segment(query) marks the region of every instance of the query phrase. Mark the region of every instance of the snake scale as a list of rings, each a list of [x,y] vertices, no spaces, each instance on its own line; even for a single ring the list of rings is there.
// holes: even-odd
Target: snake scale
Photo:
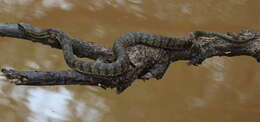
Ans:
[[[64,58],[68,66],[73,69],[80,72],[87,74],[102,76],[116,76],[120,75],[124,73],[129,69],[129,65],[128,65],[130,61],[126,52],[126,48],[132,46],[140,44],[157,48],[160,48],[174,50],[183,50],[186,48],[190,47],[192,44],[191,40],[183,38],[172,38],[164,36],[153,34],[141,32],[130,32],[123,35],[116,39],[112,48],[114,53],[116,57],[115,61],[111,63],[105,63],[99,60],[94,61],[90,62],[86,62],[78,59],[73,53],[72,40],[66,39],[68,38],[63,38],[64,35],[60,34],[59,35],[57,31],[51,29],[47,29],[43,30],[40,32],[34,32],[27,29],[21,24],[18,24],[18,29],[23,32],[26,36],[30,36],[37,39],[56,39],[60,44],[62,48],[64,54]]]

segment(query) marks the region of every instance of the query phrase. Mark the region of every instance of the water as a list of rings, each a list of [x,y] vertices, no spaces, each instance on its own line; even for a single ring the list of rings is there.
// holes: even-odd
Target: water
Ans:
[[[87,86],[50,86],[46,87],[16,86],[5,81],[0,81],[0,115],[1,121],[8,122],[67,122],[71,121],[98,122],[233,122],[259,122],[260,120],[260,65],[253,58],[244,56],[230,58],[224,57],[216,57],[206,60],[200,67],[187,66],[185,61],[181,61],[173,63],[162,80],[150,80],[146,82],[137,81],[121,95],[117,95],[114,90],[104,90],[99,88]],[[185,36],[190,32],[196,30],[201,30],[223,32],[237,32],[241,29],[246,28],[259,32],[260,18],[258,14],[260,1],[256,0],[202,0],[198,1],[190,0],[182,1],[184,0],[152,0],[148,1],[140,0],[53,0],[0,0],[0,21],[12,23],[23,22],[44,28],[51,27],[60,29],[69,34],[79,38],[107,46],[112,46],[113,42],[112,40],[127,32],[147,32],[160,34],[173,37]],[[0,38],[0,66],[13,68],[21,70],[57,70],[68,69],[63,59],[61,51],[49,47],[44,45],[33,43],[29,41],[10,38]]]

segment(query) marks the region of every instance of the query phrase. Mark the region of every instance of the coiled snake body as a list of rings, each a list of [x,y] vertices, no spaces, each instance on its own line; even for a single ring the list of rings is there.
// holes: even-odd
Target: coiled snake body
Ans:
[[[172,38],[158,35],[140,32],[130,32],[126,34],[121,36],[117,39],[115,41],[112,49],[116,56],[116,60],[114,62],[110,63],[105,63],[101,61],[97,60],[92,62],[87,62],[77,59],[77,58],[73,53],[72,41],[66,38],[61,37],[63,36],[63,35],[52,29],[47,29],[40,32],[33,32],[28,30],[20,24],[18,24],[18,28],[27,36],[30,36],[34,38],[41,39],[56,39],[60,44],[63,50],[65,60],[69,67],[77,71],[88,74],[103,76],[117,76],[122,74],[126,72],[129,68],[129,61],[130,63],[128,56],[126,52],[126,48],[132,46],[139,44],[140,44],[157,48],[160,48],[174,50],[182,50],[192,45],[192,43],[189,39],[179,38]]]
[[[91,62],[87,62],[79,60],[76,56],[74,56],[72,43],[73,40],[66,38],[65,34],[61,34],[63,32],[52,29],[46,29],[39,32],[31,31],[25,28],[22,24],[18,24],[18,29],[23,32],[25,36],[30,36],[37,39],[52,39],[57,40],[60,44],[63,50],[65,60],[69,67],[77,71],[87,74],[102,76],[116,76],[120,75],[124,73],[129,69],[129,65],[130,61],[126,52],[126,48],[132,46],[140,44],[157,48],[172,50],[184,50],[188,48],[197,47],[193,45],[192,40],[200,36],[215,36],[223,39],[231,43],[243,44],[248,42],[256,37],[256,33],[252,32],[248,30],[242,30],[238,35],[223,34],[215,32],[211,32],[197,31],[193,32],[189,38],[171,38],[169,37],[141,32],[130,32],[121,36],[117,39],[115,41],[112,49],[116,57],[115,61],[111,63],[106,63],[98,60]]]

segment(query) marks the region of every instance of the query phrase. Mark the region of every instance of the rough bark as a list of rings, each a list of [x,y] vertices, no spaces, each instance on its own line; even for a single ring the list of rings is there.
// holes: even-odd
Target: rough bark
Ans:
[[[189,64],[196,65],[201,64],[206,59],[215,56],[236,56],[245,55],[254,57],[260,63],[260,34],[249,31],[241,30],[241,32],[229,34],[235,40],[232,40],[214,35],[205,35],[195,32],[183,38],[187,39],[191,39],[193,43],[190,47],[182,50],[168,50],[155,48],[142,45],[137,45],[127,48],[127,53],[131,61],[132,65],[129,71],[122,75],[114,77],[97,76],[93,75],[83,74],[73,70],[55,71],[21,71],[6,69],[2,69],[3,75],[9,80],[18,85],[34,85],[38,86],[45,85],[73,85],[77,84],[84,85],[90,85],[99,86],[103,88],[116,88],[119,93],[131,85],[131,83],[137,79],[147,80],[151,78],[161,79],[162,78],[170,63],[180,60],[188,60]],[[69,36],[71,40],[76,42],[73,46],[73,51],[76,56],[94,59],[101,59],[107,62],[112,62],[115,58],[115,57],[111,48],[107,48],[90,42],[77,39]],[[44,39],[37,39],[29,36],[19,30],[17,24],[0,24],[0,36],[18,38],[40,43],[59,49],[61,48],[58,42],[54,40]],[[40,32],[42,29],[26,24],[24,24],[29,31]],[[253,37],[243,42],[241,38],[248,35],[254,33]]]

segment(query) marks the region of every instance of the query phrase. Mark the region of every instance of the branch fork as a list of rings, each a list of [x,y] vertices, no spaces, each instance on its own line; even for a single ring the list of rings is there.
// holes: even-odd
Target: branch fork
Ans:
[[[187,48],[179,50],[170,50],[151,47],[143,45],[135,45],[127,48],[127,53],[132,65],[131,65],[129,70],[124,74],[117,76],[101,76],[85,74],[73,70],[53,71],[19,71],[11,69],[7,69],[3,68],[2,71],[3,75],[9,80],[13,82],[17,85],[33,85],[37,86],[48,85],[73,85],[77,84],[82,85],[89,85],[98,86],[104,88],[116,88],[118,93],[122,92],[132,84],[136,79],[147,80],[151,78],[161,79],[169,66],[172,63],[179,60],[188,60],[190,65],[199,65],[206,59],[215,56],[229,56],[227,57],[244,55],[251,56],[260,62],[260,35],[259,33],[246,30],[242,30],[238,33],[227,33],[225,34],[214,32],[195,31],[183,39],[191,40],[192,44]],[[77,57],[83,58],[83,57],[95,60],[101,60],[105,62],[113,62],[115,57],[111,48],[107,48],[90,42],[77,39],[65,34],[65,33],[56,29],[52,29],[52,30],[67,37],[72,41],[74,41],[73,46],[73,51]],[[48,45],[54,48],[61,49],[61,47],[55,39],[43,39],[35,38],[21,31],[21,26],[33,32],[40,32],[44,30],[30,25],[28,24],[21,23],[17,24],[0,24],[0,37],[7,37],[18,38]]]

